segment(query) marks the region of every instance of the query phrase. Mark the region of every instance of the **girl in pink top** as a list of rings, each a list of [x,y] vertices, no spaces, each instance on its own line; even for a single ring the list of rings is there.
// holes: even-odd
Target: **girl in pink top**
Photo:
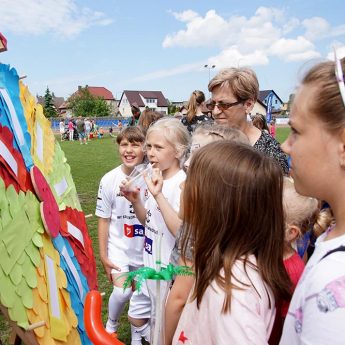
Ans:
[[[275,300],[279,298],[288,298],[290,291],[290,281],[283,265],[284,223],[282,197],[283,176],[280,168],[275,162],[247,145],[225,141],[219,141],[207,145],[196,152],[191,161],[183,195],[184,215],[186,230],[182,244],[183,252],[186,241],[191,240],[193,248],[193,258],[195,273],[195,284],[180,318],[172,344],[206,344],[210,345],[235,344],[268,344],[275,316]]]

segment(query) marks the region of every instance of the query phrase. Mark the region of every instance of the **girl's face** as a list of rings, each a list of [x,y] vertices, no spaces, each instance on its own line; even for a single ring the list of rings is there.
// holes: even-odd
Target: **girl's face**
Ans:
[[[163,178],[168,178],[178,171],[180,169],[179,165],[179,161],[177,153],[174,147],[165,139],[164,135],[157,130],[150,132],[146,139],[146,148],[147,156],[151,164],[154,164],[154,168],[159,168],[163,173]]]
[[[301,195],[317,197],[318,199],[330,201],[329,197],[334,189],[338,184],[336,174],[339,168],[339,155],[340,143],[339,136],[326,130],[324,125],[310,110],[310,105],[315,101],[315,86],[303,85],[299,90],[296,95],[290,116],[289,122],[291,129],[289,136],[282,146],[282,148],[287,154],[291,156],[291,175],[294,179],[296,191]]]

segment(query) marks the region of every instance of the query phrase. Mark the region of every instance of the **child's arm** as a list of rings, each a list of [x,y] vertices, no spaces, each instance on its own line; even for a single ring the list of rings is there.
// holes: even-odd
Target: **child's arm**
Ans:
[[[107,246],[108,248],[108,238],[109,232],[110,218],[103,218],[99,217],[98,220],[98,238],[99,244],[100,258],[106,273],[107,277],[110,282],[112,282],[111,271],[113,269],[120,271],[119,267],[114,264],[109,260]]]
[[[183,309],[187,301],[190,292],[193,286],[195,280],[193,276],[177,276],[172,287],[168,297],[165,309],[165,345],[171,345],[175,331],[181,315]],[[191,267],[192,263],[189,261],[182,261],[180,257],[179,261],[179,265],[186,265]]]
[[[146,183],[151,193],[155,199],[157,203],[163,217],[165,223],[170,232],[171,232],[174,237],[182,224],[182,220],[178,217],[178,213],[176,212],[162,193],[163,179],[161,173],[159,169],[153,169],[152,175],[151,179],[144,175]]]
[[[178,230],[181,226],[182,225],[182,221],[178,216],[178,214],[173,208],[168,201],[161,192],[154,196],[162,215],[165,223],[167,227],[174,237],[175,236]]]
[[[146,213],[147,211],[144,206],[140,197],[140,189],[138,188],[134,191],[126,191],[125,186],[128,181],[126,180],[122,182],[120,186],[120,190],[122,194],[128,201],[132,203],[133,207],[135,213],[137,218],[142,225],[145,226]]]

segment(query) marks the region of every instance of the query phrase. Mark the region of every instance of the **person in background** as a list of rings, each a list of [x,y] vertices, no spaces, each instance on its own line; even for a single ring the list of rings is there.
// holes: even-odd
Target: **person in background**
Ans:
[[[79,140],[81,145],[83,144],[81,143],[87,144],[86,140],[85,123],[85,122],[82,116],[79,116],[77,121],[76,123]]]
[[[72,119],[69,119],[68,125],[69,137],[69,141],[73,141],[74,139],[74,125],[72,121]]]
[[[203,109],[205,100],[205,96],[203,92],[199,90],[195,90],[191,95],[188,103],[187,112],[186,116],[182,118],[181,123],[186,127],[190,134],[192,134],[196,127],[203,122],[210,121],[209,117],[203,113]]]
[[[61,120],[59,123],[60,141],[62,141],[60,142],[64,141],[65,128],[65,124],[63,119],[61,119]]]
[[[91,122],[87,117],[85,120],[85,132],[86,140],[90,141],[90,134],[92,126]]]
[[[144,133],[145,135],[150,125],[158,120],[163,117],[163,114],[159,112],[148,109],[147,109],[143,111],[140,117],[138,122],[138,126],[141,128]]]
[[[139,119],[141,114],[140,109],[137,103],[135,102],[133,102],[131,106],[132,117],[130,119],[128,123],[128,126],[134,126],[138,125]]]
[[[264,132],[269,133],[269,128],[268,128],[265,116],[261,114],[257,114],[253,116],[252,121],[253,125],[261,131],[266,131]]]
[[[276,138],[276,122],[274,118],[270,123],[269,131],[270,135],[274,138]]]

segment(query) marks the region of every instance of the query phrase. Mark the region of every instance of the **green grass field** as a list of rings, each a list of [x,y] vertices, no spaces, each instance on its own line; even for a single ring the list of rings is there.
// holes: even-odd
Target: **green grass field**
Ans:
[[[101,139],[94,139],[86,145],[80,145],[79,142],[61,142],[60,144],[66,155],[82,206],[83,210],[85,214],[94,214],[98,187],[100,180],[105,173],[117,166],[120,162],[114,138],[108,137]],[[106,320],[107,303],[112,287],[105,275],[101,264],[99,258],[97,235],[97,217],[95,216],[87,219],[89,232],[93,242],[93,246],[96,258],[98,274],[99,291],[107,293],[103,298],[103,319]],[[119,331],[119,338],[127,344],[130,344],[130,330],[125,313],[123,314]],[[0,339],[4,345],[9,345],[8,341],[10,330],[6,321],[0,315]],[[281,143],[285,140],[289,132],[289,128],[279,127],[277,130],[277,138]]]

